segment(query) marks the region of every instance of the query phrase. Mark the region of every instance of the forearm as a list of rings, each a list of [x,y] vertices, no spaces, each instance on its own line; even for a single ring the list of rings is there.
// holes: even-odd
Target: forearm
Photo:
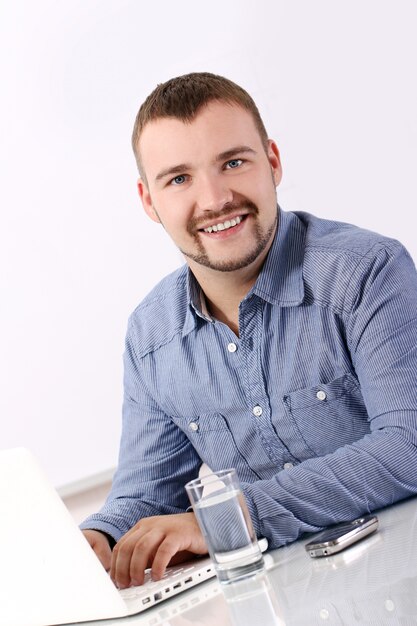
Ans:
[[[189,503],[184,487],[186,482],[197,476],[201,461],[187,441],[173,449],[167,456],[158,455],[147,461],[138,454],[138,459],[130,452],[128,448],[124,448],[125,454],[121,454],[121,462],[116,472],[111,490],[105,503],[99,512],[87,518],[80,527],[84,529],[88,528],[102,531],[110,535],[117,541],[141,519],[154,516],[181,513],[187,510]]]
[[[123,407],[123,425],[119,456],[119,463],[108,498],[99,512],[87,518],[81,525],[82,529],[94,529],[107,533],[117,541],[141,519],[154,516],[181,513],[187,509],[189,502],[184,489],[184,484],[197,476],[201,461],[187,438],[159,408],[153,399],[149,396],[136,371],[136,363],[130,349],[127,349],[125,356],[125,395]]]
[[[397,426],[372,433],[354,444],[338,449],[332,454],[307,460],[291,469],[280,472],[270,480],[258,481],[250,485],[244,485],[244,491],[257,534],[268,538],[272,548],[295,540],[303,533],[316,531],[323,527],[345,520],[353,519],[367,512],[380,508],[417,493],[417,437],[415,428],[401,428]],[[416,422],[416,415],[410,412],[409,420]]]
[[[113,499],[110,494],[108,499],[100,511],[88,517],[80,526],[81,530],[88,529],[98,530],[112,537],[117,542],[127,532],[141,519],[158,515],[181,513],[185,511],[185,508],[164,505],[161,503],[152,505],[144,502],[141,498],[122,497]]]
[[[295,540],[304,532],[356,517],[417,493],[417,276],[412,260],[399,244],[391,242],[389,246],[372,250],[360,260],[346,294],[343,319],[346,342],[367,411],[371,432],[352,444],[343,446],[324,456],[309,459],[289,470],[279,472],[272,479],[245,486],[245,492],[258,534],[265,534],[274,547]],[[355,419],[354,412],[346,412],[344,419],[348,422]],[[325,439],[327,434],[324,428],[316,434]]]

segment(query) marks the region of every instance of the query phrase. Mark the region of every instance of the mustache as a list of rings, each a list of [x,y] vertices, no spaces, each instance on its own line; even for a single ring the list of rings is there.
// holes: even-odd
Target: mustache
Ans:
[[[244,198],[241,200],[225,204],[221,210],[217,211],[209,211],[205,212],[204,217],[195,218],[191,218],[187,227],[188,232],[192,234],[201,229],[201,227],[210,222],[220,222],[225,221],[225,218],[240,211],[244,211],[247,214],[253,214],[257,215],[259,213],[258,208],[251,200]]]

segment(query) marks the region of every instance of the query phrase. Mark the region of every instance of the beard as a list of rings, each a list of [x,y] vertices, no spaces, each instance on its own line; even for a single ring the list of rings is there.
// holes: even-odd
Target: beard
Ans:
[[[278,210],[274,220],[266,230],[262,230],[261,226],[258,219],[259,211],[257,206],[251,201],[245,198],[237,202],[230,203],[224,207],[222,211],[205,214],[205,224],[208,221],[225,221],[229,215],[243,209],[247,215],[253,216],[254,222],[254,243],[251,249],[247,251],[241,257],[227,260],[218,261],[210,258],[206,251],[200,235],[199,226],[201,220],[191,220],[188,226],[187,230],[194,238],[197,252],[191,252],[180,248],[181,253],[192,260],[196,263],[210,269],[222,272],[232,272],[247,267],[255,261],[268,245],[275,231],[278,219]]]

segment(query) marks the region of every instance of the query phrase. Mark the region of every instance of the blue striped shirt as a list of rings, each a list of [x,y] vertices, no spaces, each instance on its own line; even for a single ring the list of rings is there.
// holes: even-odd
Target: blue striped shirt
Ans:
[[[227,325],[210,318],[201,305],[200,289],[186,265],[162,280],[137,308],[129,319],[125,355],[123,425],[119,463],[110,495],[101,511],[87,519],[81,526],[105,531],[117,540],[143,516],[183,512],[189,505],[183,484],[196,477],[203,460],[212,470],[235,467],[241,480],[256,532],[268,538],[273,548],[294,540],[301,534],[378,509],[417,492],[417,274],[410,256],[397,241],[342,223],[320,219],[303,212],[292,213],[280,211],[278,231],[256,283],[239,306],[239,339]]]

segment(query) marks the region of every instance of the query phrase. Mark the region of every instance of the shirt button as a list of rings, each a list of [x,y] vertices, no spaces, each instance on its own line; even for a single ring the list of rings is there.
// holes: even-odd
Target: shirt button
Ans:
[[[317,399],[321,401],[325,400],[327,396],[325,392],[321,390],[319,391],[318,391],[316,395]]]
[[[253,408],[253,414],[257,417],[261,416],[263,411],[262,408],[258,405]]]
[[[288,470],[294,467],[294,464],[291,462],[286,462],[285,464],[284,462],[283,468],[286,470]]]
[[[190,422],[189,425],[190,430],[194,431],[194,432],[198,431],[199,427],[199,425],[195,422]]]
[[[229,352],[232,353],[234,353],[237,349],[237,347],[235,343],[231,342],[232,343],[229,343],[227,347]]]

